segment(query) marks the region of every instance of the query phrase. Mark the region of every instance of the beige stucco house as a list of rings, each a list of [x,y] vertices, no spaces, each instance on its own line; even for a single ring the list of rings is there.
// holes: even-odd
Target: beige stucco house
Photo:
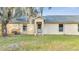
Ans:
[[[27,22],[30,20],[26,20],[22,21],[21,20],[15,21],[13,21],[7,25],[7,26],[8,32],[7,30],[8,34],[12,34],[14,32],[12,31],[18,30],[20,33],[21,34],[36,35],[40,35],[38,34],[43,35],[79,35],[79,15],[52,15],[54,16],[49,16],[39,17],[41,16],[32,19],[32,23]]]

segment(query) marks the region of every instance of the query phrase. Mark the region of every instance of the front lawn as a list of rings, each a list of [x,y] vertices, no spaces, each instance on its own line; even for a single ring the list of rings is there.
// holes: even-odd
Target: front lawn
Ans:
[[[0,50],[9,51],[7,50],[12,51],[65,51],[63,50],[68,51],[79,50],[79,36],[74,36],[60,35],[50,35],[40,36],[26,35],[18,35],[16,36],[4,37],[0,37]]]

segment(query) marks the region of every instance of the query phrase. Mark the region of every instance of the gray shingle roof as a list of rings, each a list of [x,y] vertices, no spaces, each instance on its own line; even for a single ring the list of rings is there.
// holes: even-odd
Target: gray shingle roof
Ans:
[[[51,16],[44,16],[44,19],[46,23],[79,23],[79,15],[55,15]]]
[[[13,19],[12,22],[15,23],[25,23],[26,22],[27,23],[28,22],[28,18],[25,16],[23,16],[16,19]]]
[[[45,21],[45,23],[79,23],[79,15],[48,15],[50,16],[45,16],[43,17]],[[18,19],[12,21],[15,23],[21,23],[26,22],[27,23],[28,22],[28,18],[24,16],[25,17],[16,18]]]

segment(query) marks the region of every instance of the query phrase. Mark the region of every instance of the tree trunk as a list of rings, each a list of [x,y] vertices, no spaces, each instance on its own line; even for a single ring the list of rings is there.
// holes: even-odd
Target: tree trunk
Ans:
[[[7,16],[8,14],[8,16],[7,20],[2,20],[2,36],[4,36],[4,37],[8,35],[7,32],[7,25],[11,17],[11,11],[9,9]]]
[[[7,36],[7,24],[2,23],[2,36],[5,37]]]

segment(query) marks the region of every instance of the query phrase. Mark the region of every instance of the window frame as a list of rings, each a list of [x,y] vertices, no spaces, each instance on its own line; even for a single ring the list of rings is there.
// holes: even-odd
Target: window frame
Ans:
[[[22,29],[24,30],[22,31],[27,31],[27,26],[28,25],[23,25]],[[25,26],[25,28],[23,27]]]
[[[63,24],[59,24],[59,32],[63,32],[63,26],[64,28]],[[61,29],[60,30],[60,28],[61,28]]]
[[[79,23],[78,25],[78,33],[79,31]]]

